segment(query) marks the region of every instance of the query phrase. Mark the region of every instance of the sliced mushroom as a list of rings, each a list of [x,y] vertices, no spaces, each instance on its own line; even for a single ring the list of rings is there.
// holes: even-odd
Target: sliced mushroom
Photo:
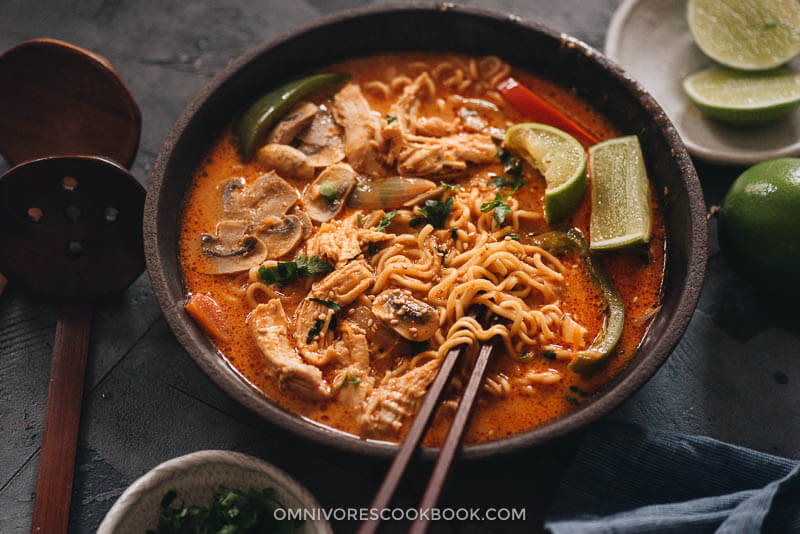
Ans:
[[[297,202],[298,198],[296,190],[274,172],[262,175],[252,183],[246,184],[243,178],[235,178],[226,183],[222,190],[223,208],[226,216],[232,219],[247,220],[253,223],[259,223],[270,216],[281,217]]]
[[[207,270],[207,274],[227,274],[245,271],[263,262],[266,258],[266,248],[263,242],[255,236],[248,234],[249,222],[242,220],[225,220],[217,223],[215,235],[205,234],[201,235],[201,250],[212,259],[211,268]]]
[[[375,298],[372,308],[372,312],[400,335],[408,340],[417,341],[424,341],[431,338],[438,328],[439,318],[436,308],[414,297],[408,290],[396,289],[391,289],[382,292]]]
[[[233,209],[233,201],[234,195],[241,194],[241,191],[247,186],[246,180],[242,177],[237,177],[231,179],[225,183],[222,189],[223,208],[226,214]]]
[[[315,104],[305,101],[300,103],[287,113],[287,115],[275,126],[267,137],[266,144],[279,144],[288,145],[293,141],[299,132],[305,128],[311,123],[319,108]]]
[[[356,182],[356,173],[347,163],[338,163],[326,168],[305,191],[303,198],[307,213],[313,221],[322,223],[330,220],[340,212]]]
[[[310,218],[306,212],[302,210],[297,207],[295,207],[291,214],[295,216],[299,219],[302,229],[302,238],[308,238],[313,230],[313,226]]]
[[[376,348],[373,358],[380,359],[389,355],[394,348],[400,343],[403,338],[398,337],[393,330],[375,316],[372,311],[370,306],[361,304],[352,308],[352,311],[348,312],[347,319],[356,325],[365,332],[368,342]]]
[[[287,215],[281,219],[274,217],[269,217],[256,229],[255,233],[262,242],[266,251],[266,258],[271,259],[278,258],[286,254],[294,248],[301,240],[303,231],[300,219],[294,215]]]
[[[296,137],[300,142],[298,149],[307,155],[312,165],[316,167],[326,167],[341,161],[345,158],[343,134],[341,127],[335,122],[331,113],[322,105],[314,117],[310,125]]]
[[[259,149],[256,155],[256,160],[267,169],[275,170],[279,175],[305,181],[309,181],[313,179],[314,173],[314,167],[305,154],[297,149],[285,144],[268,144]]]
[[[436,188],[436,184],[429,180],[421,178],[412,178],[396,176],[372,180],[363,180],[359,182],[350,196],[348,202],[348,206],[365,209],[395,209],[403,206],[409,201]]]

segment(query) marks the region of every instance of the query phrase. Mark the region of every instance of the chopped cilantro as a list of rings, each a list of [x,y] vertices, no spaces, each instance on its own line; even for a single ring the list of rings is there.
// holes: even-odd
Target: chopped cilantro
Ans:
[[[515,157],[508,151],[501,148],[496,155],[500,160],[504,168],[504,171],[512,177],[521,179],[523,169],[521,160]]]
[[[307,300],[320,304],[331,309],[336,313],[342,309],[340,305],[335,302],[316,298],[310,297]]]
[[[360,385],[360,379],[352,376],[349,372],[347,372],[342,382],[335,388],[331,391],[331,395],[335,395],[336,393],[346,385],[350,384],[356,386]]]
[[[446,190],[448,191],[452,191],[458,189],[460,189],[460,186],[449,184],[443,181],[440,181],[440,185]]]
[[[576,393],[583,397],[585,397],[589,395],[589,394],[577,386],[572,385],[568,388],[573,392]]]
[[[380,221],[376,228],[377,231],[385,231],[390,224],[393,218],[397,215],[397,211],[391,211],[386,214]]]
[[[495,175],[491,177],[490,184],[500,189],[505,188],[511,188],[511,194],[515,193],[518,190],[528,183],[528,182],[521,177],[512,177]]]
[[[554,353],[556,352],[551,349],[547,349],[541,353],[541,356],[546,359],[551,360],[551,361],[556,359],[556,354]]]
[[[448,255],[448,251],[447,249],[443,249],[437,246],[434,246],[434,248],[441,256],[441,261],[442,265],[444,264],[447,253]]]
[[[380,251],[378,244],[374,242],[370,242],[367,247],[367,255],[372,256],[376,254]]]
[[[503,197],[501,193],[497,192],[494,200],[483,203],[480,207],[480,211],[483,213],[493,212],[493,216],[498,226],[503,224],[507,215],[509,215],[512,211],[510,206],[507,202],[507,197]]]
[[[520,355],[518,359],[521,360],[527,360],[531,358],[532,357],[532,353],[530,352],[526,352],[521,355]]]
[[[451,237],[453,240],[457,240],[458,238],[458,234],[459,228],[456,226],[451,229]]]
[[[319,185],[319,191],[320,195],[324,197],[328,202],[333,202],[338,197],[338,193],[337,189],[334,184],[332,184],[329,182],[325,182]]]
[[[386,123],[389,124],[397,120],[397,117],[387,114],[385,117]]]
[[[505,237],[516,241],[520,241],[520,237],[519,233],[517,233],[511,232],[513,233],[506,234],[506,236]]]
[[[328,263],[316,255],[310,258],[306,254],[298,257],[295,261],[283,262],[278,262],[277,266],[269,267],[260,266],[258,273],[260,280],[266,285],[277,284],[281,286],[285,286],[300,278],[322,273],[329,272],[333,267]]]
[[[425,201],[425,206],[419,209],[419,214],[410,221],[410,226],[419,226],[426,223],[430,223],[435,228],[443,228],[453,206],[453,199],[449,198],[444,202],[430,199]]]
[[[301,276],[309,276],[311,275],[329,272],[333,267],[326,261],[316,255],[310,258],[306,255],[302,255],[297,258],[296,263],[300,272]]]
[[[309,329],[306,340],[306,344],[310,344],[321,332],[325,322],[321,319],[316,319],[314,325]]]
[[[359,214],[361,213],[357,214],[357,220],[360,227],[363,227],[364,222],[361,214]]]

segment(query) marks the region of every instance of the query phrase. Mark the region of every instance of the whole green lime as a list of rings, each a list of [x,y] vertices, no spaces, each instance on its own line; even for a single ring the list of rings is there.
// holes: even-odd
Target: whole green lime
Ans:
[[[736,272],[760,286],[781,293],[800,294],[800,158],[781,158],[760,163],[748,169],[737,178],[724,199],[719,214],[719,241],[722,254]]]

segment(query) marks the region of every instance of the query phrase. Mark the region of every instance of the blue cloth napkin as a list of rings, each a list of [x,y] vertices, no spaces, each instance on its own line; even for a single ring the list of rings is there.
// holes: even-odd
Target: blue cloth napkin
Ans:
[[[609,533],[622,534],[635,533],[684,534],[707,533],[800,533],[800,462],[770,455],[707,438],[645,428],[623,423],[604,421],[589,429],[557,492],[544,526],[555,534]]]

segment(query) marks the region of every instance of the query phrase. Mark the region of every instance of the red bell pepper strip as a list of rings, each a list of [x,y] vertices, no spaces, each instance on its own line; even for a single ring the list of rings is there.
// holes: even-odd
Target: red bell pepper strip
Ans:
[[[573,136],[586,148],[598,143],[599,139],[587,131],[581,126],[555,108],[512,77],[509,77],[498,84],[497,89],[509,102],[528,118],[535,122],[546,124],[563,130]]]
[[[211,296],[206,294],[191,294],[184,308],[189,314],[202,328],[215,337],[222,340],[226,339],[226,332],[227,328],[224,314],[221,308]]]

